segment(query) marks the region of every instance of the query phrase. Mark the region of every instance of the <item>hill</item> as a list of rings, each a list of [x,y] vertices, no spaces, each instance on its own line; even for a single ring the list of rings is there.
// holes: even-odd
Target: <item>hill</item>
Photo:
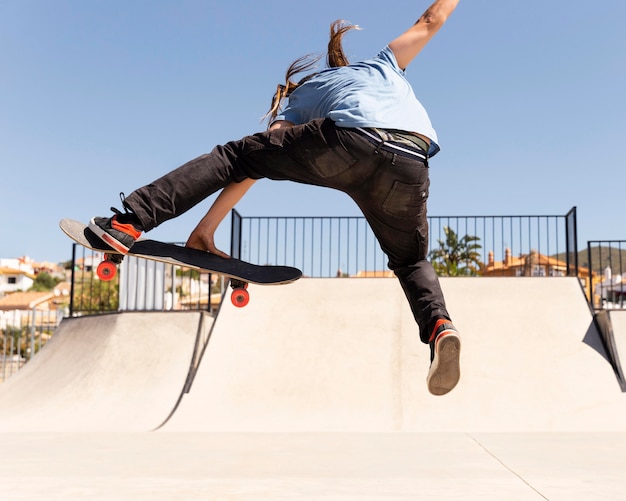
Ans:
[[[610,266],[613,274],[626,273],[626,249],[606,246],[591,247],[591,261],[593,265],[593,271],[599,274],[603,274],[605,267]],[[589,259],[588,248],[578,251],[578,267],[589,268]],[[560,260],[565,261],[566,257],[565,253],[558,253],[555,257]]]

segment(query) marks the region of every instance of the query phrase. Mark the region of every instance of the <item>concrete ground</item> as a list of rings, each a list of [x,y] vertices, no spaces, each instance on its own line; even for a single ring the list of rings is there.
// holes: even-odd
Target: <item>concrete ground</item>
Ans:
[[[356,500],[474,499],[500,501],[505,500],[624,500],[626,491],[626,433],[552,433],[366,433],[310,434],[250,433],[114,433],[9,435],[2,437],[0,469],[0,499],[7,500],[251,500]]]
[[[199,314],[125,314],[65,321],[46,348],[16,376],[0,386],[0,500],[48,499],[369,500],[448,499],[536,500],[626,500],[626,401],[607,359],[576,279],[444,279],[442,283],[450,311],[463,337],[462,381],[451,394],[437,398],[427,394],[424,381],[428,366],[428,350],[416,339],[416,329],[398,284],[392,279],[305,279],[286,287],[251,288],[251,305],[241,310],[225,304],[212,326]]]

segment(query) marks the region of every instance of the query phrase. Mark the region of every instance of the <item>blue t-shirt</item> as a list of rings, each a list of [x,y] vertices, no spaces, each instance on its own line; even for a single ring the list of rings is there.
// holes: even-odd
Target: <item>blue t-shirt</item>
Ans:
[[[371,127],[400,130],[419,133],[429,138],[431,142],[429,155],[432,156],[439,151],[437,136],[425,109],[416,97],[403,71],[399,66],[391,49],[387,45],[375,58],[346,66],[326,69],[316,74],[291,93],[286,107],[274,120],[286,120],[299,125],[318,118],[331,118],[339,127]]]

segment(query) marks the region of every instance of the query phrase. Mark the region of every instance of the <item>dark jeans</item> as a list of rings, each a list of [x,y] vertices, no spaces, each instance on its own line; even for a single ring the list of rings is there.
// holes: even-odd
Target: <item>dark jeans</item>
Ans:
[[[337,189],[346,193],[358,204],[389,260],[389,266],[399,279],[420,329],[421,340],[426,343],[437,319],[449,318],[438,278],[427,258],[428,226],[426,212],[429,183],[428,165],[418,158],[399,155],[376,147],[353,129],[336,127],[333,121],[320,119],[302,125],[263,132],[218,146],[210,153],[194,159],[150,184],[135,191],[126,198],[125,203],[138,217],[146,231],[183,213],[226,185],[246,178],[287,180]]]

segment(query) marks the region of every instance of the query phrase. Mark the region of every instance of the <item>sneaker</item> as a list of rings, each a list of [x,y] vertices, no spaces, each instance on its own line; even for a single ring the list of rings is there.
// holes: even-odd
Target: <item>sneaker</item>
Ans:
[[[136,216],[130,212],[123,213],[113,208],[112,209],[116,214],[111,217],[96,217],[92,218],[89,224],[89,229],[108,245],[122,254],[127,254],[132,246],[142,233],[140,225]]]
[[[449,320],[443,319],[439,319],[434,328],[429,341],[431,352],[431,364],[427,378],[427,384],[429,392],[434,395],[443,395],[451,391],[457,384],[460,378],[460,356],[461,342],[460,337],[453,324]]]

